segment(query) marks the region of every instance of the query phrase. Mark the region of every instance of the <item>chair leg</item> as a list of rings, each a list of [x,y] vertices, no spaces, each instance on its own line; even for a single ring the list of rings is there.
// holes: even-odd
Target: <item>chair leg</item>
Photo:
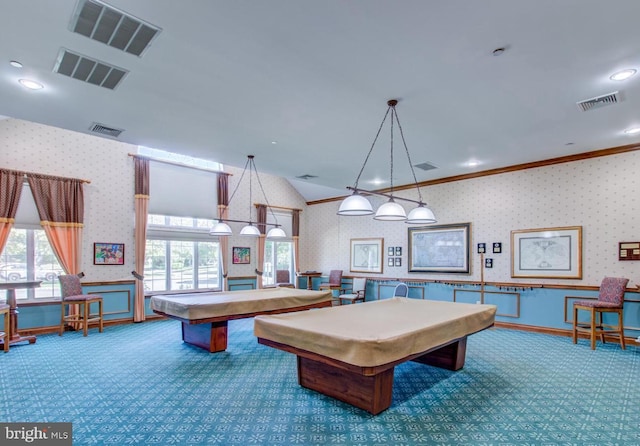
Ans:
[[[99,332],[102,333],[103,331],[103,301],[102,299],[98,301],[99,309]]]
[[[591,307],[591,321],[590,326],[591,330],[590,334],[591,344],[591,349],[595,351],[596,345],[596,318],[595,309]]]
[[[573,331],[572,336],[573,340],[573,344],[577,344],[577,324],[578,312],[578,308],[574,306],[573,311]]]
[[[4,334],[3,341],[4,351],[5,353],[9,351],[10,343],[10,318],[9,320],[10,315],[8,311],[7,313],[4,314]]]
[[[618,319],[618,330],[620,339],[620,343],[622,350],[625,350],[626,348],[624,335],[623,316],[623,312],[621,309],[618,313],[617,311]]]
[[[602,343],[604,344],[606,343],[604,326],[603,323],[603,312],[597,311],[597,313],[596,313],[599,317],[598,328],[600,332],[600,338]]]
[[[61,317],[59,331],[59,336],[62,336],[65,328],[65,307],[64,303],[61,303]]]
[[[83,307],[83,335],[85,338],[88,334],[88,328],[89,312],[90,306],[89,302],[84,302]]]

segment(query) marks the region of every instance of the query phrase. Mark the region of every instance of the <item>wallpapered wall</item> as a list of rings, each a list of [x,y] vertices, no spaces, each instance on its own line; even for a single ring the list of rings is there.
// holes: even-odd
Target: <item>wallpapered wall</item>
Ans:
[[[618,241],[640,241],[640,176],[636,167],[640,165],[640,151],[432,186],[421,190],[425,199],[435,212],[439,224],[472,222],[472,275],[407,273],[407,225],[401,222],[380,222],[368,217],[337,217],[338,201],[308,207],[297,191],[284,179],[260,172],[260,160],[256,158],[256,165],[270,204],[301,209],[301,270],[316,270],[328,273],[330,269],[342,269],[348,275],[350,242],[352,238],[383,237],[385,246],[403,246],[402,267],[387,267],[385,248],[382,277],[389,278],[405,278],[478,281],[480,277],[479,255],[475,254],[475,243],[502,242],[503,254],[488,254],[494,261],[494,268],[485,270],[485,280],[500,282],[555,283],[597,285],[605,275],[618,275],[630,278],[632,284],[640,282],[640,261],[620,262],[617,255]],[[133,266],[133,163],[128,154],[136,152],[136,147],[119,142],[14,119],[0,121],[0,167],[63,176],[88,179],[92,183],[85,186],[85,222],[83,256],[83,269],[91,281],[130,279]],[[511,230],[555,227],[583,226],[583,280],[536,279],[510,279],[510,234]],[[126,244],[126,264],[122,266],[93,266],[92,261],[93,242],[118,242]],[[228,245],[251,247],[251,265],[231,265],[230,276],[251,276],[256,266],[255,239],[233,236]],[[246,178],[232,201],[230,218],[247,220],[249,198]],[[230,180],[230,193],[239,181],[242,169],[225,167],[233,175]],[[254,187],[253,202],[265,202],[258,189]],[[400,195],[415,199],[415,191],[401,191]],[[383,202],[374,198],[374,206]]]
[[[130,280],[134,262],[134,182],[133,159],[127,155],[136,152],[138,147],[116,141],[15,119],[0,120],[0,166],[11,169],[90,180],[91,184],[85,184],[85,216],[82,269],[90,281]],[[287,207],[305,209],[306,205],[303,199],[286,180],[260,172],[260,162],[256,157],[256,166],[270,204]],[[125,243],[125,266],[95,266],[92,259],[94,242],[106,242]],[[232,236],[229,242],[229,249],[234,246],[247,246],[251,248],[251,265],[230,265],[230,276],[253,275],[256,264],[255,248],[256,240],[252,238]],[[247,173],[231,204],[229,219],[248,219],[249,190]],[[230,179],[230,193],[234,190],[242,172],[242,168],[224,167],[232,175]],[[265,202],[254,178],[253,202]],[[238,232],[242,224],[232,222],[231,227]],[[194,199],[208,199],[201,194],[193,194]],[[215,206],[217,198],[213,195],[210,202]]]
[[[584,285],[598,285],[605,275],[630,277],[630,285],[640,282],[640,261],[618,261],[618,241],[640,241],[640,151],[627,153],[437,185],[421,189],[423,196],[435,213],[439,224],[472,223],[472,275],[408,273],[407,265],[408,225],[401,222],[379,222],[370,217],[340,217],[336,215],[339,202],[310,206],[306,212],[304,237],[311,245],[303,254],[303,269],[317,269],[326,273],[331,269],[342,269],[346,275],[349,271],[350,238],[383,237],[385,246],[403,246],[402,267],[387,267],[386,248],[383,257],[383,277],[447,280],[480,281],[480,255],[476,253],[476,244],[485,242],[489,253],[493,242],[502,242],[502,254],[486,254],[494,263],[493,269],[485,269],[485,280],[496,282],[549,283]],[[583,280],[537,279],[511,279],[510,238],[511,230],[559,227],[583,226]],[[415,191],[402,191],[398,195],[414,199],[418,198]],[[373,199],[374,208],[383,201]],[[411,203],[402,203],[409,212]]]

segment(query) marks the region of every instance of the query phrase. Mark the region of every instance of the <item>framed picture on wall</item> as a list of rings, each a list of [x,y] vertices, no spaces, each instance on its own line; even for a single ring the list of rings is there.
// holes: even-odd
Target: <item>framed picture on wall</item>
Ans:
[[[470,274],[470,245],[471,223],[461,223],[457,224],[408,228],[408,241],[409,251],[408,256],[409,272],[454,273]]]
[[[361,238],[357,239],[351,239],[350,248],[350,272],[376,273],[383,273],[383,267],[382,260],[384,245],[383,238]]]
[[[232,247],[232,264],[250,264],[250,247]]]
[[[549,278],[582,279],[582,226],[573,226],[571,227],[563,227],[517,230],[511,231],[511,254],[512,266],[511,277],[528,278]]]
[[[125,245],[122,243],[94,243],[94,265],[124,265],[125,259],[124,255]]]

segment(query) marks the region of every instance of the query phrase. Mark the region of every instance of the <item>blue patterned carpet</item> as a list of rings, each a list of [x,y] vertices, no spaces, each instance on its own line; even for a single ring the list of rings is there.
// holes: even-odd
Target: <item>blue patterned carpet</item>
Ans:
[[[108,327],[102,335],[93,329],[86,339],[78,333],[39,336],[36,344],[14,346],[8,354],[0,354],[0,420],[11,422],[73,422],[74,445],[350,445],[640,445],[640,350],[635,345],[622,352],[617,344],[598,345],[597,351],[591,351],[586,340],[574,346],[569,338],[497,329],[477,333],[469,338],[466,365],[459,373],[414,363],[396,366],[392,407],[377,417],[297,385],[295,355],[259,345],[252,333],[253,320],[231,321],[228,352],[213,354],[181,343],[179,322],[164,321]]]

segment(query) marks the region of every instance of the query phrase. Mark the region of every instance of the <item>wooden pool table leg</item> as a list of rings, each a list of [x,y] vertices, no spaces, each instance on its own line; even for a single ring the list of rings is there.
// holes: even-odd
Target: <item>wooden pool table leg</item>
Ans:
[[[205,349],[212,353],[226,350],[227,346],[228,321],[197,324],[190,324],[182,321],[182,338],[184,342]]]
[[[299,384],[302,386],[365,410],[375,415],[385,410],[391,405],[394,368],[390,368],[373,376],[366,376],[339,368],[320,362],[297,356]]]
[[[467,338],[466,335],[464,338],[418,357],[413,359],[413,361],[446,369],[456,371],[462,368],[465,362]]]

